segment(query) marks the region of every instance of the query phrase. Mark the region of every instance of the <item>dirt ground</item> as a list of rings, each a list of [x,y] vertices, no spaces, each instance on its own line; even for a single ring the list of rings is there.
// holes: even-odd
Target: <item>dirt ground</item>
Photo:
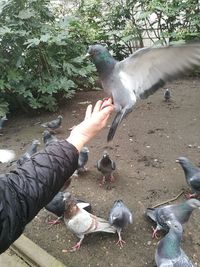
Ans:
[[[26,228],[25,235],[31,239],[67,266],[93,267],[98,266],[105,267],[109,266],[126,267],[155,267],[154,256],[158,241],[151,238],[153,223],[144,217],[145,209],[156,204],[174,197],[183,189],[188,190],[182,168],[174,161],[180,156],[187,156],[195,165],[200,165],[200,80],[195,78],[192,79],[177,81],[166,86],[172,91],[172,101],[168,103],[163,101],[164,88],[160,90],[146,100],[138,102],[134,110],[120,126],[113,141],[109,143],[106,142],[107,128],[91,142],[88,145],[90,151],[88,164],[89,172],[78,178],[74,178],[68,190],[76,196],[91,203],[94,214],[106,218],[115,199],[122,199],[134,214],[134,222],[125,229],[122,235],[126,242],[122,249],[115,245],[117,235],[102,233],[93,234],[86,236],[79,251],[72,253],[63,253],[62,249],[70,248],[78,239],[62,224],[49,228],[46,222],[55,217],[43,209]],[[83,119],[86,106],[89,101],[93,103],[104,96],[103,91],[79,92],[74,99],[67,102],[59,111],[54,114],[45,113],[32,117],[25,115],[11,116],[4,130],[4,135],[0,136],[1,146],[14,149],[18,155],[22,154],[28,143],[35,138],[42,140],[42,134],[43,130],[38,123],[47,121],[62,113],[64,117],[64,123],[58,137],[63,138],[69,134],[68,129]],[[191,259],[195,266],[200,266],[200,213],[196,209],[189,222],[184,228],[182,247]],[[112,187],[109,191],[106,186],[98,187],[101,176],[95,166],[96,162],[101,156],[104,150],[108,151],[112,159],[116,161],[117,169],[115,173],[116,181],[112,183]],[[185,200],[184,194],[173,203],[178,203]],[[0,167],[1,172],[8,170],[3,163]]]

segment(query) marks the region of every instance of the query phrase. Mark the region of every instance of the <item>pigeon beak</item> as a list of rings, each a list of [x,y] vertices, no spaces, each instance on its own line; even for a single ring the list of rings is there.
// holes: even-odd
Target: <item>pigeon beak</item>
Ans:
[[[179,159],[176,159],[175,163],[176,161],[176,163],[180,163]]]

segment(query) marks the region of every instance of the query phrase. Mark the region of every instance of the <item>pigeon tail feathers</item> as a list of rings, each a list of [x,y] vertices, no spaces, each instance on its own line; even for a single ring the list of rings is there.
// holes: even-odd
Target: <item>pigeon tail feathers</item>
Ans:
[[[116,228],[110,225],[109,222],[99,217],[96,217],[97,223],[96,227],[93,232],[105,232],[112,233],[116,233]]]
[[[132,111],[132,108],[126,108],[125,106],[125,108],[121,110],[118,112],[117,113],[113,121],[108,134],[107,138],[107,142],[111,141],[112,140],[114,136],[118,126],[121,122],[127,115],[129,113]]]

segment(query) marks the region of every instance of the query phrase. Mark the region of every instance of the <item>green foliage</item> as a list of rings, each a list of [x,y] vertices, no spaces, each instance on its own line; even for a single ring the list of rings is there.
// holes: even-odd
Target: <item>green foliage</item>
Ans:
[[[145,45],[145,38],[150,39],[155,44],[166,44],[174,41],[199,39],[200,31],[199,0],[175,0],[166,1],[160,0],[148,0],[144,1],[128,0],[118,0],[114,1],[104,0],[92,0],[60,1],[55,8],[51,8],[50,0],[9,0],[0,2],[0,116],[8,111],[8,103],[11,110],[19,106],[24,110],[44,108],[50,110],[55,110],[62,98],[72,98],[76,90],[94,87],[95,83],[95,67],[82,56],[86,53],[88,45],[96,42],[101,43],[106,43],[118,59],[122,59],[136,49]]]
[[[54,15],[48,7],[50,0],[12,0],[5,3],[2,9],[0,19],[0,67],[1,71],[0,78],[0,95],[5,102],[1,105],[5,113],[7,107],[6,103],[10,103],[11,108],[19,106],[25,110],[29,107],[33,109],[43,108],[54,111],[57,107],[58,101],[62,98],[71,98],[74,94],[76,89],[90,86],[94,84],[94,79],[90,79],[95,68],[82,57],[86,52],[86,47],[71,31],[76,20],[69,16],[60,21],[55,19]]]

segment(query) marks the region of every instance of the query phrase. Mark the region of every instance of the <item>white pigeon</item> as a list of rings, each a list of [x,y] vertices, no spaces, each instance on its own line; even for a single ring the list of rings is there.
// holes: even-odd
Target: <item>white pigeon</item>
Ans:
[[[78,206],[74,199],[73,199],[70,194],[67,200],[66,198],[65,204],[64,221],[67,227],[80,239],[76,244],[77,245],[73,246],[71,251],[75,251],[79,249],[84,238],[86,234],[92,233],[95,232],[101,232],[116,233],[116,229],[112,226],[109,223],[109,222],[102,218],[96,216],[88,212],[82,208]],[[67,250],[63,250],[64,253]]]

